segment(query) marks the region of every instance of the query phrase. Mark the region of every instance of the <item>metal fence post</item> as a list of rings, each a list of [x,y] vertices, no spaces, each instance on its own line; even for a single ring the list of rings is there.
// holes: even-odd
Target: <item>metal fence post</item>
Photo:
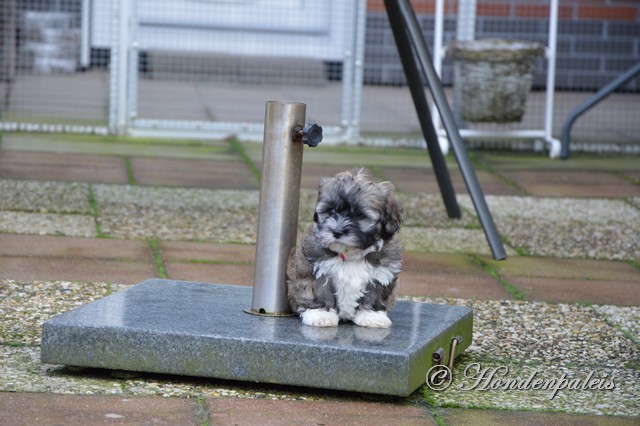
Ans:
[[[125,134],[129,121],[127,102],[128,101],[129,55],[129,51],[131,38],[132,12],[135,1],[126,0],[114,1],[113,35],[110,60],[110,83],[109,116],[109,132],[116,134]]]

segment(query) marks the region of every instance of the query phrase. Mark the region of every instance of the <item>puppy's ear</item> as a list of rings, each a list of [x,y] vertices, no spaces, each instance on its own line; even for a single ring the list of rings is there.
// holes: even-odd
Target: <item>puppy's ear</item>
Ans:
[[[398,232],[403,220],[403,207],[395,193],[393,184],[389,182],[383,182],[379,184],[383,191],[386,197],[385,203],[383,207],[382,218],[381,222],[382,226],[381,236],[384,241],[386,241],[391,238],[394,234]]]

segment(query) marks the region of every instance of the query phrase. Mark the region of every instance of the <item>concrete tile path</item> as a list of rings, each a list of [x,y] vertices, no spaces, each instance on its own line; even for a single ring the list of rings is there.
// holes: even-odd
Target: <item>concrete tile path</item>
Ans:
[[[336,393],[324,401],[216,398],[189,399],[133,396],[62,395],[55,393],[1,392],[0,397],[0,425],[109,424],[389,424],[490,425],[528,424],[573,425],[583,424],[636,425],[639,418],[613,417],[530,411],[479,410],[468,408],[443,408],[418,401],[420,396],[404,400],[370,400]],[[73,137],[63,142],[60,136],[4,134],[0,148],[0,179],[15,180],[102,183],[121,185],[246,190],[255,191],[260,185],[250,167],[260,168],[259,147],[247,144],[234,147],[219,141],[198,145],[123,141]],[[245,285],[252,285],[254,245],[188,241],[102,238],[38,235],[28,231],[0,233],[0,280],[103,282],[130,285],[151,277]],[[623,261],[526,256],[513,256],[501,263],[481,254],[408,251],[405,257],[405,269],[401,278],[400,295],[507,301],[517,299],[575,304],[603,304],[640,307],[640,259]],[[567,162],[553,161],[542,155],[502,154],[479,152],[473,154],[481,184],[487,194],[503,196],[618,198],[640,208],[632,199],[640,197],[640,173],[637,158],[579,156]],[[305,155],[303,188],[315,189],[319,177],[352,167],[365,166],[378,178],[391,180],[402,193],[437,193],[426,153],[419,151],[334,148]],[[454,162],[449,159],[456,191],[464,192],[463,184]],[[101,214],[88,198],[84,215],[90,218]],[[24,207],[14,209],[4,206],[4,211],[19,214]],[[0,349],[11,350],[11,346],[0,342]]]

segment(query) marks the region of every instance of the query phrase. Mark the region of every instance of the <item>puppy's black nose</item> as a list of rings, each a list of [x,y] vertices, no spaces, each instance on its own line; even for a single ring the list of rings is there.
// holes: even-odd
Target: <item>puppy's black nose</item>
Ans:
[[[343,235],[344,235],[344,233],[339,231],[332,231],[334,238],[338,239],[339,238]]]

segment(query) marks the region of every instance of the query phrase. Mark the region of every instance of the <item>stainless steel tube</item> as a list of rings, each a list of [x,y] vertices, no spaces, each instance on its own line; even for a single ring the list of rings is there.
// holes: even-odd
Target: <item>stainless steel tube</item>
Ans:
[[[286,276],[287,259],[291,250],[296,245],[303,147],[301,132],[305,122],[306,104],[269,101],[266,105],[262,160],[262,175],[260,196],[254,282],[251,313],[276,316],[290,314],[290,309],[287,299]]]

